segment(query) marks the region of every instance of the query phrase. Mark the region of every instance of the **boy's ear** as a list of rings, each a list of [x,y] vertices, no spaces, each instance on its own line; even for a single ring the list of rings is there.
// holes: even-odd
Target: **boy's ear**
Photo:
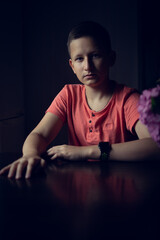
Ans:
[[[111,68],[115,63],[116,59],[116,55],[115,51],[112,51],[110,54],[109,59],[109,64]]]
[[[69,59],[69,64],[75,74],[75,72],[74,67],[71,59]]]

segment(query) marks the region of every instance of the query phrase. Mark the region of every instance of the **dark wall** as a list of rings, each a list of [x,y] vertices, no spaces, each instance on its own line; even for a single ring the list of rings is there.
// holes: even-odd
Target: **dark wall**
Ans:
[[[68,56],[66,44],[68,33],[74,24],[84,20],[93,20],[98,22],[109,30],[111,37],[113,49],[117,52],[117,60],[115,65],[111,71],[111,78],[136,88],[142,89],[151,85],[157,78],[159,74],[159,67],[158,63],[159,59],[159,40],[157,30],[159,19],[155,15],[156,4],[152,4],[152,8],[143,1],[113,0],[104,0],[97,2],[89,0],[87,1],[46,1],[15,1],[7,0],[0,4],[1,29],[0,48],[1,52],[0,57],[0,64],[1,68],[0,75],[0,115],[1,119],[0,124],[0,151],[20,151],[22,143],[27,134],[33,129],[42,117],[52,100],[64,85],[70,83],[78,83],[68,64]],[[66,141],[66,133],[64,129],[56,143]],[[148,38],[148,25],[149,26],[150,36]],[[7,120],[9,118],[13,119]]]
[[[19,151],[20,148],[24,139],[24,91],[23,87],[24,83],[23,72],[23,43],[22,39],[23,31],[22,10],[22,6],[21,1],[0,1],[0,152],[7,151]]]
[[[139,85],[141,89],[151,88],[152,87],[156,86],[156,82],[160,77],[160,20],[159,15],[160,3],[158,0],[148,1],[141,0],[138,5],[138,10],[139,22],[138,26],[139,42]]]

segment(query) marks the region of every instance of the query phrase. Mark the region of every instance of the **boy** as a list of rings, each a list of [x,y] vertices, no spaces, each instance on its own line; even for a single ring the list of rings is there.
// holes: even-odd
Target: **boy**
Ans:
[[[96,23],[92,22],[83,22],[72,29],[68,38],[68,50],[70,55],[69,64],[79,80],[83,84],[66,85],[54,100],[43,118],[35,129],[30,133],[25,142],[23,148],[23,157],[1,170],[0,174],[7,173],[9,178],[14,177],[18,179],[22,177],[22,173],[25,169],[25,178],[30,178],[33,170],[38,165],[44,166],[45,162],[41,155],[46,151],[47,147],[56,136],[66,121],[68,125],[69,137],[69,145],[52,146],[47,152],[48,156],[53,160],[60,157],[69,160],[80,160],[89,159],[134,161],[144,160],[153,156],[158,158],[160,150],[150,137],[146,127],[139,121],[139,115],[137,111],[137,105],[139,97],[138,93],[134,90],[124,86],[120,85],[109,79],[109,69],[114,64],[115,58],[115,54],[112,50],[110,40],[108,33],[103,27]]]

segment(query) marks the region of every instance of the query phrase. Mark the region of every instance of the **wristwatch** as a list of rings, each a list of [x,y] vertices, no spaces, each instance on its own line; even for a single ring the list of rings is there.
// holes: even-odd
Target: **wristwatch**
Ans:
[[[108,161],[109,159],[111,148],[111,146],[109,142],[99,142],[98,146],[101,152],[100,160],[103,161]]]

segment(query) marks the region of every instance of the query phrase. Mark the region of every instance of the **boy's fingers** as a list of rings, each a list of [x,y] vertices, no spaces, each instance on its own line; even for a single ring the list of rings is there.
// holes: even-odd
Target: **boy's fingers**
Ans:
[[[33,170],[38,163],[41,167],[44,167],[46,164],[45,160],[41,158],[31,158],[29,159],[21,158],[9,165],[0,170],[0,174],[3,174],[8,173],[8,178],[11,178],[16,177],[14,178],[19,179],[23,176],[22,175],[26,168],[25,178],[30,178]]]
[[[33,160],[34,159],[30,160],[27,166],[25,177],[26,178],[30,178],[33,170],[37,164],[40,164],[41,166],[41,160],[43,159],[37,159]]]
[[[46,165],[46,161],[43,159],[41,159],[40,163],[41,167],[45,167]]]
[[[8,178],[11,178],[15,176],[18,163],[19,162],[14,162],[14,163],[10,165],[8,174]]]
[[[11,164],[5,167],[0,170],[0,174],[3,174],[9,171]]]
[[[22,175],[23,171],[27,164],[27,161],[24,160],[20,162],[19,163],[17,167],[16,174],[15,178],[18,179],[22,177]]]
[[[35,167],[36,164],[30,163],[27,165],[26,175],[25,173],[25,178],[30,178],[34,167]]]

